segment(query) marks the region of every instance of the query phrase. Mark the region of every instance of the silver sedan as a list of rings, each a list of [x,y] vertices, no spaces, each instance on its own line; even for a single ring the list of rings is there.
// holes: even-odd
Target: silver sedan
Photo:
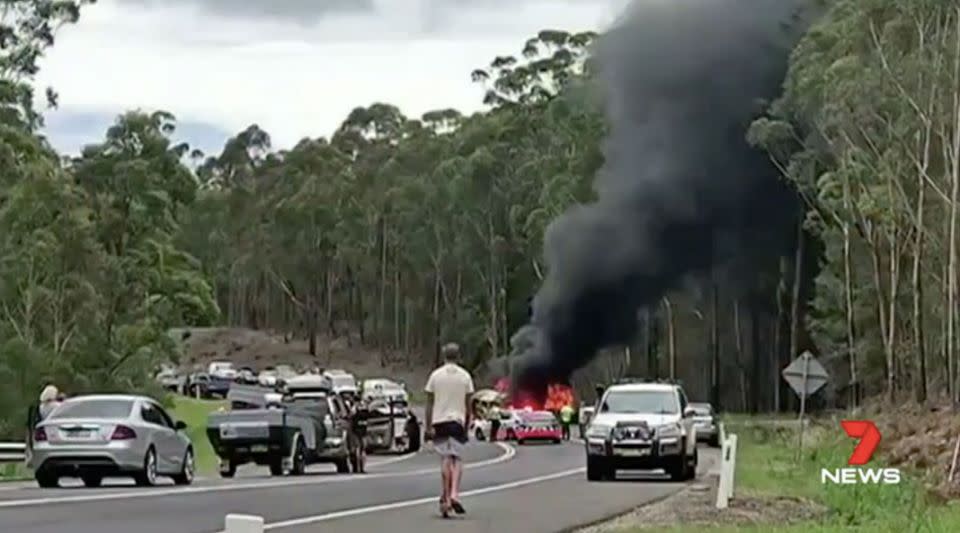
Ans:
[[[67,399],[34,429],[34,443],[29,463],[40,487],[57,487],[61,477],[79,477],[87,487],[99,487],[104,477],[133,477],[139,486],[155,485],[159,476],[170,476],[179,486],[192,483],[195,471],[194,450],[190,440],[185,433],[186,425],[182,422],[175,422],[157,402],[149,397],[121,395],[92,395]]]

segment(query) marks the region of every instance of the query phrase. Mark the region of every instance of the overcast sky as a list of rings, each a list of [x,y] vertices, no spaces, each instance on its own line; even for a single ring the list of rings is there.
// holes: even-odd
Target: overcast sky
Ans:
[[[258,123],[272,135],[277,146],[290,146],[304,136],[328,136],[352,108],[378,101],[392,102],[412,117],[432,109],[452,107],[468,112],[479,109],[483,90],[470,82],[469,73],[498,55],[517,53],[526,39],[542,29],[603,30],[629,0],[102,0],[85,10],[78,25],[61,30],[57,44],[44,59],[38,83],[53,86],[60,94],[60,109],[47,114],[47,134],[59,149],[71,152],[98,138],[117,113],[133,108],[169,110],[179,118],[182,138],[207,151],[219,149],[226,137],[252,123]]]

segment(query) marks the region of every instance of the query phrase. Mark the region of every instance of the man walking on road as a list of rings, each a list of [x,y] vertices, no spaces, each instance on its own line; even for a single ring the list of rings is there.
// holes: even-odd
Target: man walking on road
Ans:
[[[454,343],[443,345],[442,352],[445,363],[431,374],[425,387],[427,395],[426,416],[426,436],[433,440],[435,449],[441,458],[442,493],[440,503],[441,514],[447,519],[451,510],[458,514],[464,514],[465,510],[459,500],[459,492],[463,467],[461,454],[463,446],[467,441],[467,429],[470,423],[471,412],[470,405],[474,387],[473,381],[469,373],[458,364],[460,357],[460,347]]]

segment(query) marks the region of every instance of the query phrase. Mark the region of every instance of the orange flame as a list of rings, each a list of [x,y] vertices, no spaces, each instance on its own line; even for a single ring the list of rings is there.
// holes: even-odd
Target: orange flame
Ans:
[[[574,406],[574,397],[572,388],[566,385],[560,384],[549,384],[547,392],[547,398],[544,404],[544,410],[553,411],[558,411],[563,407],[567,405]]]
[[[502,378],[495,383],[494,387],[497,391],[510,395],[509,403],[511,407],[519,409],[558,411],[565,405],[573,406],[575,402],[573,390],[570,386],[558,383],[548,385],[545,401],[539,401],[537,396],[529,391],[521,390],[510,393],[510,379]]]

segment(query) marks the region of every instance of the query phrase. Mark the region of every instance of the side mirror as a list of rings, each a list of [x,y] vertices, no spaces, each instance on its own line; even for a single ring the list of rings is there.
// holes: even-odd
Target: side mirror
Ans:
[[[187,425],[185,422],[177,420],[175,424],[175,428],[177,431],[181,431],[187,429]]]
[[[683,415],[684,418],[689,418],[695,416],[696,412],[693,408],[688,407],[684,410]]]
[[[600,412],[605,412],[609,411],[609,407],[607,403],[603,403],[600,407]]]

